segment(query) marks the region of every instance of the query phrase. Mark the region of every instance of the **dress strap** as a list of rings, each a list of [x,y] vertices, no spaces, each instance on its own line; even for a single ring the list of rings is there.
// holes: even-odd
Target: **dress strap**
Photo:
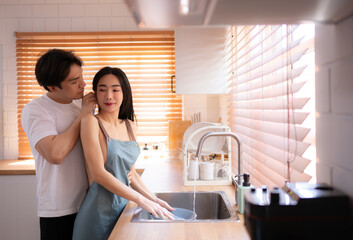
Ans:
[[[103,132],[105,137],[109,139],[110,139],[110,138],[103,125],[100,119],[95,115],[94,115],[97,119],[100,127]]]
[[[132,130],[131,124],[130,123],[128,119],[126,119],[124,120],[128,131],[128,133],[130,137],[130,139],[131,139],[136,142],[136,139]]]

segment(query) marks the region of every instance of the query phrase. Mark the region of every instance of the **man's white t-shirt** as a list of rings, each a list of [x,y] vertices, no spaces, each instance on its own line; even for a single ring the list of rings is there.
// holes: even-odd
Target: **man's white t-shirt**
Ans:
[[[68,215],[78,212],[80,206],[85,196],[88,186],[88,182],[85,167],[82,147],[79,139],[73,149],[67,156],[61,164],[53,164],[45,160],[37,151],[35,147],[39,140],[51,135],[57,135],[63,132],[69,128],[75,119],[79,116],[81,107],[81,100],[75,100],[69,104],[61,104],[54,101],[45,94],[42,96],[33,100],[24,107],[22,112],[21,119],[22,126],[29,140],[33,156],[35,161],[37,188],[37,204],[39,217],[56,217]]]

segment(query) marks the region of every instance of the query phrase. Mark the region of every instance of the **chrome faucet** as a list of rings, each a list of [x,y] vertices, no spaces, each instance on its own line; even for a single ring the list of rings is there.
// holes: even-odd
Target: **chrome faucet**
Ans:
[[[196,156],[198,160],[200,159],[201,155],[202,147],[204,142],[208,137],[217,136],[229,136],[236,140],[238,145],[238,175],[240,176],[242,171],[241,170],[241,144],[239,136],[232,132],[211,132],[207,133],[200,138],[196,152]]]

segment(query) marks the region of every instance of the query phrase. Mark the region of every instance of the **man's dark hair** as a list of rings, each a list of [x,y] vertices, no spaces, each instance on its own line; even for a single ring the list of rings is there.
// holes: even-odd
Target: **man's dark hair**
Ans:
[[[56,86],[61,88],[61,82],[69,75],[70,71],[70,67],[74,64],[76,64],[82,67],[82,60],[76,56],[70,51],[63,50],[59,49],[51,49],[41,56],[38,60],[35,69],[35,73],[37,81],[39,85],[44,87],[49,92],[48,86]]]

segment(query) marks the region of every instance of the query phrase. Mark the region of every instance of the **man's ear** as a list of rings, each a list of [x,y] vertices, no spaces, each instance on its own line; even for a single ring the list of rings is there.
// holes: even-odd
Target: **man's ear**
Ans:
[[[48,88],[50,92],[56,92],[57,91],[56,87],[57,88],[56,86],[47,86],[47,88]]]

